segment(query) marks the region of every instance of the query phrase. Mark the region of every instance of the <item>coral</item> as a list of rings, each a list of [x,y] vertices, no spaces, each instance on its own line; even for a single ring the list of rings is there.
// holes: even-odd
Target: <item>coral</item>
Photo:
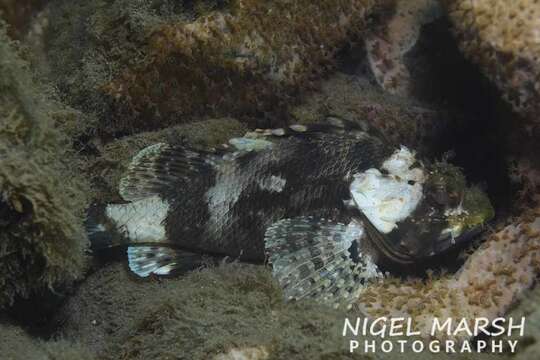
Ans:
[[[17,296],[27,297],[31,294],[47,289],[58,289],[78,278],[83,270],[86,239],[82,224],[82,216],[86,203],[86,183],[79,178],[72,167],[77,162],[67,163],[75,158],[66,149],[67,140],[55,128],[54,116],[61,116],[62,107],[45,96],[46,89],[35,83],[27,66],[18,56],[13,43],[7,37],[4,27],[0,24],[0,258],[0,308],[10,305]]]
[[[414,279],[406,282],[396,279],[388,279],[369,288],[360,296],[358,306],[360,310],[374,317],[383,315],[390,316],[409,316],[413,318],[417,326],[424,336],[428,336],[433,318],[437,316],[441,322],[448,317],[473,319],[483,317],[493,320],[495,317],[503,315],[515,301],[516,297],[530,287],[540,271],[540,208],[526,212],[511,224],[488,236],[484,243],[470,256],[460,270],[455,274],[450,274],[424,281]]]
[[[382,360],[406,359],[414,354],[414,359],[501,359],[501,357],[488,355],[410,353],[401,354],[397,352],[369,354],[358,351],[353,354],[349,353],[347,339],[342,337],[345,316],[355,320],[356,314],[335,310],[306,301],[295,303],[284,303],[281,291],[266,267],[233,263],[203,269],[180,278],[156,279],[141,281],[134,280],[123,266],[117,263],[108,265],[91,274],[61,311],[58,320],[62,325],[62,334],[69,343],[78,343],[97,354],[100,359],[216,359],[250,359],[247,355],[260,356],[252,359],[315,359],[336,360],[340,359],[359,360],[377,359]]]
[[[540,171],[538,165],[534,163],[537,162],[537,159],[523,158],[515,158],[510,160],[511,165],[510,168],[510,176],[513,181],[521,186],[520,195],[521,200],[526,204],[530,204],[531,202],[538,204],[540,203]]]
[[[480,65],[482,72],[495,83],[502,92],[505,98],[519,114],[530,120],[538,122],[540,118],[540,46],[538,30],[540,26],[540,2],[533,0],[508,1],[504,0],[443,0],[453,24],[458,41],[463,52],[471,60]]]
[[[515,356],[515,360],[524,360],[536,358],[540,352],[540,309],[539,305],[540,301],[540,287],[536,287],[520,295],[518,299],[519,305],[513,309],[508,314],[504,315],[509,318],[519,319],[522,317],[526,317],[526,324],[523,336],[520,336],[515,333],[509,338],[513,340],[517,340],[521,343],[518,346],[518,352]]]
[[[529,124],[526,126],[513,127],[508,131],[509,137],[507,146],[509,150],[506,155],[510,178],[514,185],[519,187],[516,203],[521,207],[531,207],[540,204],[540,160],[537,155],[538,149],[538,138],[540,134],[540,126],[533,124]]]
[[[51,63],[56,64],[60,84],[76,102],[85,103],[91,111],[103,106],[112,111],[104,111],[101,130],[130,132],[160,128],[185,121],[195,114],[251,116],[274,115],[276,123],[285,122],[283,110],[303,90],[310,87],[333,63],[333,57],[341,47],[361,34],[366,16],[384,3],[371,0],[341,0],[337,1],[235,0],[220,10],[196,14],[195,18],[186,18],[186,12],[178,11],[173,16],[163,17],[148,9],[145,1],[137,1],[140,10],[128,12],[133,7],[120,0],[109,6],[95,5],[95,12],[80,10],[88,5],[70,2],[51,14],[51,36],[58,46],[51,46]],[[94,49],[90,44],[80,53],[65,54],[64,43],[72,39],[80,45],[81,41],[99,41]],[[79,34],[81,17],[92,25],[89,34]],[[70,10],[75,14],[70,23],[62,25],[62,19]]]
[[[411,75],[405,63],[405,56],[416,43],[419,37],[421,26],[426,23],[434,20],[440,13],[439,5],[437,0],[397,0],[394,12],[384,21],[383,25],[371,30],[365,41],[367,56],[371,70],[378,84],[385,90],[392,94],[407,96],[411,90]]]

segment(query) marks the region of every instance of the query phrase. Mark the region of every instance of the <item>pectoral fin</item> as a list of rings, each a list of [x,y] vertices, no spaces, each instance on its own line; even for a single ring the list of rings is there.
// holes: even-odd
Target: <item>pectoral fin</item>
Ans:
[[[309,298],[335,306],[350,305],[358,296],[368,279],[382,276],[376,266],[366,254],[359,254],[357,261],[353,261],[351,254],[354,246],[358,252],[358,242],[362,240],[364,233],[363,227],[359,223],[353,222],[347,225],[323,219],[307,217],[281,220],[268,228],[265,237],[265,244],[273,269],[273,274],[283,289],[286,300],[297,300]]]

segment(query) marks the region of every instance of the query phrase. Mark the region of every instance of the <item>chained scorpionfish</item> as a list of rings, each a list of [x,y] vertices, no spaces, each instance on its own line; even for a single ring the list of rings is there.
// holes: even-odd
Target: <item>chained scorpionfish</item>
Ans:
[[[404,265],[421,263],[469,241],[495,214],[486,194],[477,187],[468,185],[460,169],[445,162],[430,162],[418,159],[416,153],[404,146],[392,146],[362,123],[329,118],[326,122],[312,125],[294,125],[284,128],[247,133],[245,137],[230,139],[229,146],[208,152],[183,146],[158,143],[145,148],[134,157],[119,185],[119,193],[126,203],[93,206],[88,214],[87,227],[93,249],[98,250],[118,246],[126,246],[130,269],[138,276],[169,275],[193,266],[202,256],[227,257],[248,262],[268,262],[287,299],[312,299],[334,305],[351,303],[369,281],[384,276],[379,264],[388,262]]]

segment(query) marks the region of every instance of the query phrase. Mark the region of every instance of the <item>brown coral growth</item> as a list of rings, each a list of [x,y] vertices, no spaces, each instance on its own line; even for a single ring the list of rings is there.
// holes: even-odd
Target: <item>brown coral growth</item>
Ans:
[[[540,113],[540,1],[534,0],[518,0],[514,1],[500,0],[444,0],[455,29],[459,44],[464,53],[474,62],[480,65],[483,73],[495,83],[502,91],[505,98],[513,107],[518,112],[530,120],[538,122]]]
[[[144,64],[126,68],[110,82],[103,85],[102,90],[116,101],[116,108],[136,119],[131,125],[137,128],[161,127],[173,123],[178,116],[202,113],[246,115],[250,116],[270,113],[279,114],[285,103],[312,84],[326,69],[332,66],[332,60],[337,51],[353,37],[361,33],[366,18],[377,2],[370,0],[308,1],[283,1],[239,0],[234,2],[228,12],[213,12],[190,23],[180,22],[171,23],[158,27],[149,38],[146,49],[148,61]]]
[[[370,32],[365,41],[368,61],[375,79],[382,88],[392,94],[407,96],[411,89],[411,75],[405,63],[405,55],[415,46],[420,34],[421,26],[433,20],[440,14],[438,2],[434,0],[398,0],[396,3],[395,12],[387,19],[382,27]]]

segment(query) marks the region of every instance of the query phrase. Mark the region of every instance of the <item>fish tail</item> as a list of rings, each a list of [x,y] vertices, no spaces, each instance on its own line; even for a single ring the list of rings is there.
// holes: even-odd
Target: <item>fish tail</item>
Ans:
[[[92,251],[97,251],[114,247],[127,244],[129,240],[118,229],[117,224],[110,220],[106,215],[106,211],[107,205],[93,205],[88,209],[85,224],[87,235],[90,242],[90,247]]]
[[[86,224],[87,235],[90,241],[92,251],[96,252],[119,246],[127,246],[128,264],[130,270],[139,277],[147,277],[151,275],[163,276],[186,272],[197,268],[205,264],[205,259],[203,255],[168,246],[171,244],[157,242],[154,244],[145,244],[136,239],[130,238],[121,230],[126,224],[121,221],[117,222],[107,215],[108,206],[100,205],[95,205],[90,207],[87,214]]]

